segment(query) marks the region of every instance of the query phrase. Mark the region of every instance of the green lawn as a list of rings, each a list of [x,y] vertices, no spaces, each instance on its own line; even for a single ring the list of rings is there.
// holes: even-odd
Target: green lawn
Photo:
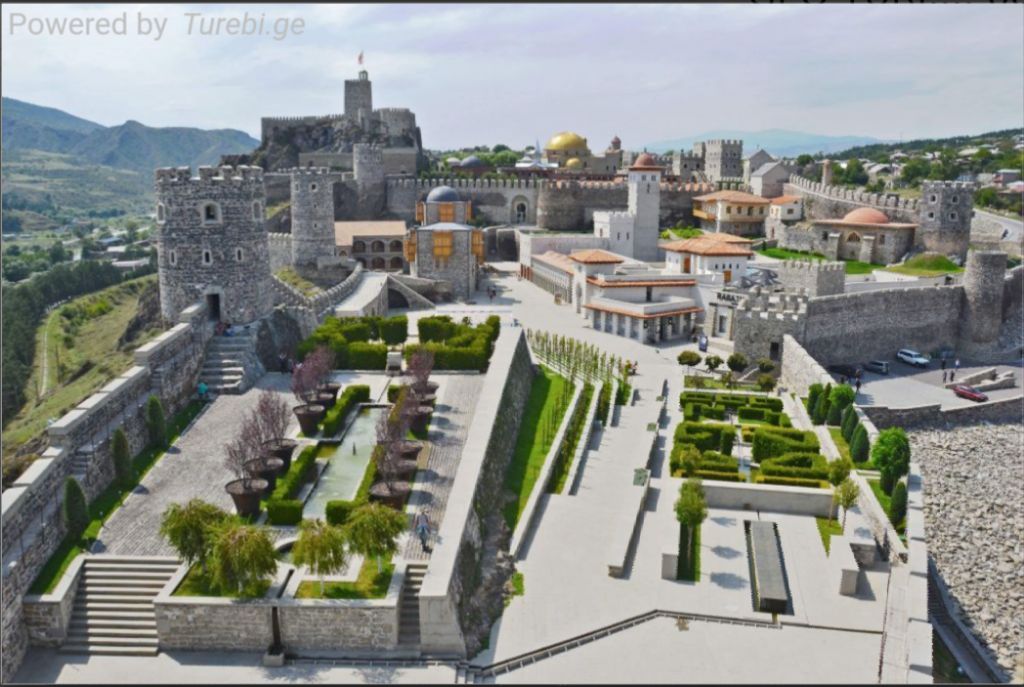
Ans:
[[[548,487],[550,493],[561,494],[566,483],[574,454],[585,428],[585,417],[595,389],[592,384],[586,383],[579,399],[561,451],[556,457]]]
[[[852,461],[848,443],[842,435],[840,427],[829,426],[828,429],[831,436],[839,452],[841,457]]]
[[[684,379],[686,389],[710,389],[733,390],[737,389],[742,390],[757,390],[757,385],[749,383],[734,383],[732,387],[729,387],[725,384],[717,377],[707,377],[686,375]],[[697,379],[702,380],[702,386],[698,386]]]
[[[304,599],[375,599],[385,597],[395,568],[392,562],[386,562],[379,573],[376,559],[368,557],[364,560],[356,582],[324,582],[324,593],[321,595],[319,579],[307,579],[300,583],[295,598]]]
[[[53,590],[73,560],[92,546],[103,524],[124,501],[134,488],[140,483],[147,472],[164,454],[166,450],[147,449],[134,458],[133,465],[137,476],[128,489],[122,489],[113,483],[99,495],[89,508],[90,521],[81,539],[77,541],[64,540],[47,562],[32,585],[29,593],[36,594],[48,593]],[[182,431],[199,413],[205,403],[193,401],[168,423],[167,434],[169,438],[168,445],[173,445]]]
[[[190,569],[177,588],[173,591],[172,596],[187,597],[201,596],[206,597],[239,598],[261,598],[265,596],[270,586],[270,581],[266,580],[245,590],[240,594],[235,592],[227,593],[216,584],[209,573],[203,574],[199,565]]]
[[[901,265],[896,265],[886,268],[889,271],[914,276],[930,277],[941,276],[946,274],[962,272],[963,268],[958,266],[945,256],[931,254],[933,255],[919,255],[911,258]]]
[[[882,490],[879,479],[867,479],[872,491],[885,513],[888,514],[890,509],[891,497]],[[898,534],[903,535],[905,527],[905,517],[902,521],[894,526]]]
[[[765,256],[780,259],[815,260],[824,260],[825,256],[819,252],[811,253],[780,248],[768,248],[755,251]],[[846,264],[846,274],[851,275],[859,275],[868,274],[878,269],[882,269],[885,266],[868,263],[855,260],[840,260]]]
[[[308,298],[314,298],[322,292],[321,288],[303,277],[292,267],[286,267],[275,272],[275,276],[295,289]]]
[[[843,534],[841,523],[838,519],[834,519],[830,522],[828,518],[816,517],[816,524],[825,550],[827,554],[830,552],[830,539],[831,535],[840,536]]]
[[[689,564],[684,560],[683,549],[686,543],[687,533],[687,528],[680,524],[679,558],[677,572],[678,580],[698,582],[700,578],[700,556],[701,526],[694,527],[694,535],[690,544],[691,552]]]
[[[516,497],[504,507],[504,515],[509,528],[514,530],[541,470],[545,458],[566,410],[566,391],[571,392],[571,384],[564,378],[545,367],[541,367],[541,372],[534,378],[513,455],[505,476],[504,488]]]
[[[522,596],[525,592],[523,572],[515,571],[510,580],[512,590],[512,594],[504,599],[504,605],[507,606],[515,596]]]

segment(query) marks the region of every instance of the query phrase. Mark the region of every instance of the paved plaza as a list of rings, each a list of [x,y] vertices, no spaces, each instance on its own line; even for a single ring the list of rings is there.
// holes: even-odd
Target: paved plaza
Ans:
[[[890,375],[885,375],[864,371],[862,387],[857,397],[857,403],[863,405],[875,405],[896,408],[938,404],[944,409],[978,405],[975,401],[961,398],[942,385],[942,372],[938,362],[933,362],[930,368],[924,370],[893,360],[890,364]],[[964,360],[956,375],[956,379],[962,379],[970,374],[994,367],[1001,373],[1012,370],[1016,376],[1016,386],[984,392],[991,401],[1019,397],[1021,393],[1021,378],[1024,371],[1024,364],[976,366]]]

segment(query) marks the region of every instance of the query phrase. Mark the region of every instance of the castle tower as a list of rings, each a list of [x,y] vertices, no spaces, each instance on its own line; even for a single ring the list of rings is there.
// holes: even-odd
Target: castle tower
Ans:
[[[973,214],[973,199],[974,185],[969,183],[944,181],[924,181],[922,185],[922,192],[919,204],[919,226],[915,233],[915,245],[927,250],[949,255],[955,255],[963,259],[967,252],[970,236],[971,218]]]
[[[632,257],[643,260],[656,261],[659,257],[658,241],[660,232],[660,187],[662,168],[651,154],[645,152],[636,159],[627,171],[628,199],[628,213],[634,217],[634,232]]]
[[[335,256],[333,177],[327,168],[299,168],[291,170],[291,226],[292,264],[298,267],[316,266],[319,259]]]
[[[385,204],[385,174],[382,148],[376,145],[359,143],[353,145],[353,170],[355,178],[357,191],[358,216],[370,219],[379,217],[384,210]]]
[[[366,70],[361,70],[358,75],[358,80],[345,80],[344,103],[344,112],[345,116],[358,123],[365,129],[373,111],[372,106],[372,87]]]
[[[703,148],[705,173],[709,181],[716,182],[724,178],[741,178],[743,174],[742,161],[742,140],[712,140],[705,143]]]
[[[962,346],[968,349],[988,346],[997,341],[1000,331],[1002,318],[1003,281],[1005,277],[1007,261],[1007,254],[999,251],[983,251],[971,250],[967,255],[963,284],[965,299],[960,328],[960,341]]]
[[[832,161],[826,158],[822,163],[822,184],[826,186],[832,185],[833,181],[833,176]]]
[[[158,266],[161,306],[163,317],[172,321],[186,307],[203,300],[212,319],[236,323],[248,323],[270,314],[272,306],[268,237],[264,228],[265,196],[263,170],[257,167],[198,167],[198,177],[192,177],[190,167],[157,169],[156,173]]]

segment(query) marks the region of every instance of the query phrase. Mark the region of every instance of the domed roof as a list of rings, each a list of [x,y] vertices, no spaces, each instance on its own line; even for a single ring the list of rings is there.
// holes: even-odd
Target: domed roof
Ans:
[[[586,149],[587,147],[586,139],[573,132],[566,131],[555,134],[547,143],[545,148],[551,150],[557,150],[561,151],[565,150]]]
[[[843,221],[847,223],[864,224],[888,224],[891,220],[883,213],[875,208],[862,207],[851,211],[843,217]]]
[[[638,169],[643,168],[660,168],[660,166],[652,154],[645,152],[638,156],[630,168]]]
[[[488,165],[476,155],[471,155],[463,159],[460,163],[460,167],[467,168],[473,168],[484,167]]]
[[[582,162],[579,158],[573,157],[566,161],[565,168],[570,169],[582,169]]]
[[[461,161],[458,157],[453,156],[446,158],[445,162],[450,165],[458,165],[462,162]]]
[[[616,134],[611,141],[612,145],[617,146],[621,144],[621,140]]]
[[[448,186],[440,186],[431,190],[427,196],[426,201],[429,202],[452,202],[459,201],[460,198],[456,190]]]

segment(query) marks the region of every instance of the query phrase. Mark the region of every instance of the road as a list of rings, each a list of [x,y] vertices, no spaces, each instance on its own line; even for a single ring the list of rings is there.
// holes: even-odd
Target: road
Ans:
[[[1019,245],[1024,239],[1024,221],[1012,219],[1007,217],[976,208],[974,210],[978,218],[998,223],[1008,233],[1004,240],[1009,241],[1013,241]]]

